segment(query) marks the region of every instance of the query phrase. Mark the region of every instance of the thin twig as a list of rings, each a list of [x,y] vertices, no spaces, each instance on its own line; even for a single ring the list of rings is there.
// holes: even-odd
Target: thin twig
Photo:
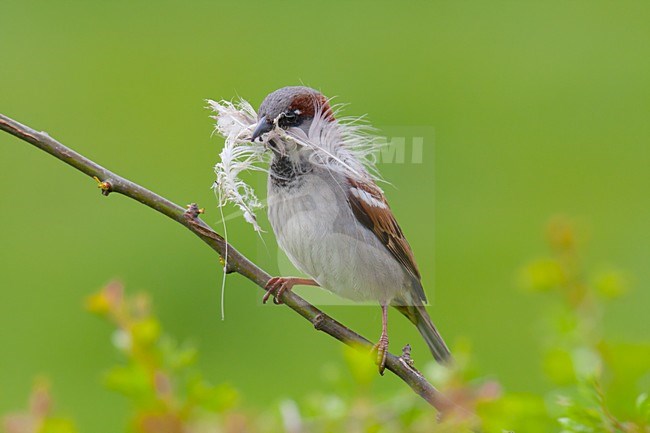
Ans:
[[[0,129],[33,145],[91,177],[96,179],[103,195],[108,195],[113,192],[129,197],[161,213],[186,227],[212,248],[222,257],[227,252],[228,272],[237,272],[252,281],[263,289],[271,277],[240,253],[231,245],[227,245],[225,240],[198,217],[199,212],[197,207],[192,207],[188,210],[145,188],[108,170],[55,140],[46,133],[37,131],[5,116],[0,113]],[[291,291],[285,291],[280,297],[282,302],[313,324],[316,329],[326,333],[347,345],[359,347],[370,351],[373,345],[365,338],[338,322]],[[387,355],[386,368],[398,376],[426,401],[441,412],[452,410],[459,411],[458,407],[433,387],[421,374],[392,354]]]

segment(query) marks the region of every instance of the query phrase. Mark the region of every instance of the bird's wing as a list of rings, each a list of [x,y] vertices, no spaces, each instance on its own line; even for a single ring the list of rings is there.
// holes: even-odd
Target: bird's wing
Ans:
[[[354,214],[358,221],[374,233],[380,241],[411,276],[414,281],[413,285],[421,302],[426,302],[426,296],[420,282],[421,276],[410,246],[394,216],[382,191],[372,180],[360,181],[347,178],[350,186],[347,197]]]

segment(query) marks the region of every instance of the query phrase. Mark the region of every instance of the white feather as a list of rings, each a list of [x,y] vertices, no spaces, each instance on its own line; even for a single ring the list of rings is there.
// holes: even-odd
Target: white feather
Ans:
[[[366,191],[365,190],[354,187],[350,189],[351,194],[368,204],[368,205],[382,209],[388,208],[384,202],[379,200],[375,197]]]
[[[283,129],[276,126],[274,130],[264,135],[262,141],[251,142],[250,139],[257,122],[257,114],[248,102],[242,99],[237,102],[208,100],[208,107],[216,114],[212,117],[216,120],[215,131],[225,139],[224,147],[220,153],[220,160],[215,166],[216,179],[214,188],[219,198],[219,207],[233,202],[241,211],[246,221],[252,224],[256,231],[260,231],[255,212],[259,208],[263,207],[253,188],[240,178],[240,174],[246,171],[268,171],[269,153],[266,144],[271,138],[280,138],[284,146],[293,145],[314,164],[326,168],[331,172],[342,174],[360,181],[379,178],[375,165],[379,149],[386,143],[371,133],[372,129],[360,118],[337,118],[341,106],[335,106],[337,120],[331,121],[321,110],[317,109],[308,132],[298,128]]]
[[[266,160],[265,155],[265,147],[263,143],[251,142],[252,128],[258,119],[255,111],[248,102],[241,100],[236,105],[229,101],[216,102],[208,99],[209,106],[215,113],[215,131],[225,138],[224,146],[220,154],[220,161],[215,166],[216,180],[213,187],[219,198],[219,206],[223,207],[228,203],[233,203],[241,210],[246,221],[252,224],[256,231],[261,231],[255,216],[255,210],[263,207],[251,186],[247,184],[239,177],[242,172],[250,170],[266,171],[259,164]]]

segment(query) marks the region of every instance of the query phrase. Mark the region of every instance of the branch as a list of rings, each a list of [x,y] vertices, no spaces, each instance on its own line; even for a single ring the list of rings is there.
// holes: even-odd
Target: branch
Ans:
[[[114,192],[133,199],[157,211],[183,225],[207,244],[223,258],[227,251],[227,272],[237,272],[263,288],[271,277],[225,241],[204,222],[198,219],[199,209],[193,204],[189,211],[159,195],[108,170],[55,140],[46,133],[36,131],[5,116],[0,113],[0,129],[35,146],[98,181],[104,195]],[[279,299],[290,308],[312,323],[315,329],[325,332],[343,343],[370,351],[373,345],[365,338],[338,322],[291,291],[285,291]],[[386,367],[411,387],[414,391],[442,414],[451,410],[468,412],[458,407],[438,391],[416,370],[404,359],[388,353]]]

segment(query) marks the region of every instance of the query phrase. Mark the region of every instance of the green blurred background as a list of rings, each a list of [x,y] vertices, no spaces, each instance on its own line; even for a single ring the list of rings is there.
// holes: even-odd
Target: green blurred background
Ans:
[[[650,230],[650,2],[330,2],[323,4],[300,2],[61,2],[1,0],[0,7],[0,112],[47,133],[105,166],[182,204],[195,201],[207,208],[206,222],[217,223],[220,217],[210,187],[222,140],[213,136],[204,100],[242,96],[257,106],[266,94],[281,86],[305,83],[350,104],[345,113],[367,116],[379,128],[434,128],[436,141],[427,140],[422,164],[387,164],[382,166],[388,198],[414,248],[432,304],[430,311],[451,345],[466,337],[472,343],[478,364],[511,391],[543,391],[548,385],[541,376],[538,337],[540,301],[516,289],[518,267],[545,250],[542,230],[548,218],[559,213],[574,216],[590,244],[584,261],[595,267],[619,266],[632,276],[634,293],[613,305],[605,318],[606,336],[621,341],[648,340]],[[126,402],[102,387],[101,374],[118,357],[110,344],[110,328],[82,309],[84,297],[117,276],[132,291],[149,291],[168,333],[199,344],[202,368],[213,382],[227,381],[242,390],[251,405],[268,406],[286,397],[299,398],[322,385],[318,376],[333,365],[343,365],[340,346],[286,308],[260,305],[260,291],[239,276],[230,276],[226,293],[226,321],[219,320],[221,273],[214,253],[178,225],[121,196],[101,197],[94,181],[5,133],[0,134],[0,348],[0,413],[23,405],[35,375],[49,376],[60,410],[78,419],[81,429],[115,431],[126,423]],[[279,270],[274,239],[267,233],[265,249],[249,226],[239,219],[229,222],[230,241],[274,274]],[[373,340],[379,335],[380,308],[331,306],[326,311]],[[390,325],[393,350],[410,341],[417,361],[429,358],[413,327],[392,311]],[[401,389],[403,384],[389,374],[379,382],[381,393]]]

